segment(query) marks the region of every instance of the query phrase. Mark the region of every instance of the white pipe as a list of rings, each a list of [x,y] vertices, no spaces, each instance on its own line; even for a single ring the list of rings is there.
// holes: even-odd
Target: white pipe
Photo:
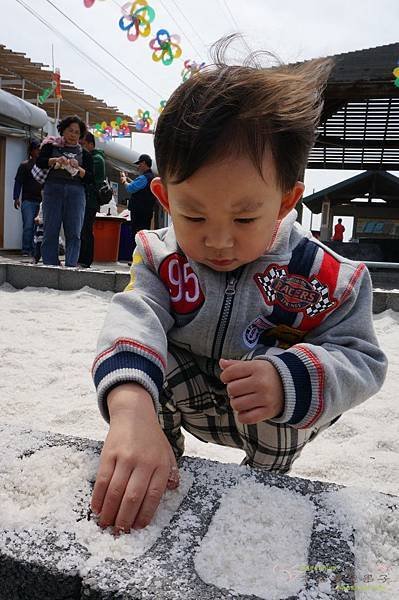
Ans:
[[[105,143],[97,139],[96,140],[96,147],[104,151],[105,156],[113,159],[118,160],[126,164],[133,166],[138,159],[140,154],[136,151],[131,150],[125,146],[116,142],[109,142]],[[157,171],[156,165],[154,159],[152,169],[156,175]]]
[[[399,270],[399,263],[384,262],[364,261],[359,261],[364,263],[368,268],[373,269],[395,269]]]
[[[44,127],[48,120],[48,117],[46,111],[20,98],[1,89],[0,90],[0,114],[12,119],[18,122],[38,129]]]

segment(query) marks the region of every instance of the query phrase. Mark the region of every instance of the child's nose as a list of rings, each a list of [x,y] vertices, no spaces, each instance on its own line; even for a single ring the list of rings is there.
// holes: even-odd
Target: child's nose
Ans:
[[[205,246],[211,248],[219,250],[233,247],[234,243],[233,237],[230,231],[226,229],[219,228],[215,228],[207,233],[205,240]]]

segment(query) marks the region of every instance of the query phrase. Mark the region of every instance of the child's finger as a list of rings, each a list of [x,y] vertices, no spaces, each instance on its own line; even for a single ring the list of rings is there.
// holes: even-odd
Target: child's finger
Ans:
[[[256,385],[254,381],[248,377],[237,379],[232,381],[227,384],[227,392],[230,398],[234,397],[234,398],[254,393],[256,392],[255,385]]]
[[[106,462],[102,460],[97,473],[91,501],[91,508],[94,514],[98,515],[101,512],[105,496],[115,468],[115,459]]]
[[[170,462],[170,467],[168,479],[167,484],[167,489],[175,489],[179,486],[180,480],[179,469],[177,465],[176,458],[173,450],[171,446],[168,441],[169,446]]]
[[[135,514],[134,528],[144,528],[151,522],[166,488],[169,474],[168,470],[163,467],[159,467],[152,475],[151,479],[147,485],[147,489],[136,517]]]
[[[225,361],[221,358],[220,365],[223,370],[220,376],[221,381],[226,384],[231,381],[238,379],[249,377],[252,373],[253,369],[252,365],[252,361],[245,361],[239,360],[229,361]],[[223,367],[222,365],[226,363],[226,362],[230,363]]]
[[[230,404],[233,410],[238,413],[253,410],[257,408],[262,408],[258,395],[253,393],[254,394],[248,394],[236,397],[230,397]]]
[[[268,419],[272,418],[267,407],[257,407],[247,411],[242,411],[237,413],[237,419],[240,423],[249,425],[256,424]]]
[[[107,527],[114,524],[116,516],[118,513],[131,474],[131,470],[121,466],[120,461],[117,462],[110,482],[108,486],[101,510],[99,521],[99,525],[102,527]]]
[[[121,532],[119,531],[129,532],[134,525],[135,521],[148,489],[152,474],[150,471],[136,467],[130,474],[130,476],[123,489],[123,495],[115,513],[112,523],[114,524],[115,532]]]

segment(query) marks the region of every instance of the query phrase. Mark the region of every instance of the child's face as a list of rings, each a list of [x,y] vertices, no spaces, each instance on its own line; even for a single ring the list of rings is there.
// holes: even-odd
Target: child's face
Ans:
[[[172,217],[177,241],[184,252],[188,257],[217,271],[231,271],[258,258],[271,246],[278,223],[295,205],[303,193],[304,185],[299,181],[289,193],[283,193],[277,185],[273,160],[269,157],[264,160],[264,180],[250,160],[242,156],[205,164],[189,178],[180,184],[169,184],[165,187],[159,177],[152,181],[152,190]]]

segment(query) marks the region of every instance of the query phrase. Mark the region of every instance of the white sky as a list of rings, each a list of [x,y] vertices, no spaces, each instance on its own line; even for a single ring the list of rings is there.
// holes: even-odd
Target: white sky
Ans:
[[[1,0],[2,32],[1,43],[15,51],[24,52],[32,59],[52,66],[52,49],[54,50],[55,66],[60,68],[62,78],[70,80],[78,87],[133,116],[138,108],[154,110],[162,99],[166,99],[181,81],[181,70],[185,59],[209,61],[208,47],[220,37],[238,30],[243,33],[251,49],[265,49],[275,53],[283,60],[289,62],[388,44],[398,41],[399,3],[395,0],[301,0],[248,0],[244,2],[235,0],[149,0],[156,14],[152,27],[153,33],[162,27],[181,36],[182,57],[169,67],[152,61],[148,43],[153,35],[130,43],[118,25],[123,0],[97,0],[91,9],[85,8],[82,0],[19,0],[52,26],[53,31],[46,27],[15,0]],[[355,174],[348,171],[309,171],[306,178],[307,194]],[[152,136],[133,134],[133,146],[134,150],[152,152]],[[78,29],[68,18],[72,20],[121,62],[116,61]],[[84,58],[70,45],[56,34],[55,29],[89,57]],[[112,74],[119,81],[114,83],[104,70]],[[91,64],[89,58],[98,62],[98,69]],[[60,14],[55,7],[64,12],[67,18]],[[243,44],[242,55],[248,52]],[[134,72],[143,82],[133,76]]]

